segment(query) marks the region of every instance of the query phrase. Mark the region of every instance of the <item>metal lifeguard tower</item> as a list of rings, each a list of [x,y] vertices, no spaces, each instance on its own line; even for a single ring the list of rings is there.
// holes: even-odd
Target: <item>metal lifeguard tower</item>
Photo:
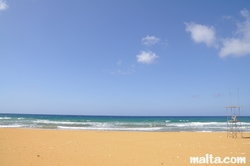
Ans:
[[[236,138],[237,138],[237,137],[238,132],[241,136],[242,138],[242,128],[240,120],[239,122],[240,118],[240,106],[228,106],[226,107],[227,115],[227,137]]]
[[[237,138],[238,132],[242,138],[243,137],[242,128],[240,118],[240,107],[241,109],[239,102],[239,89],[238,91],[238,106],[233,106],[231,103],[231,91],[230,94],[230,106],[228,106],[226,107],[227,117],[227,137],[236,138]]]

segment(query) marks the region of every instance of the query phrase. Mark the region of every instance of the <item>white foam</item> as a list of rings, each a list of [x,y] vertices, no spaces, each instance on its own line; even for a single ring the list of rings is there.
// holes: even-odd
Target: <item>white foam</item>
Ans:
[[[62,121],[57,121],[43,120],[35,120],[34,123],[38,123],[53,124],[63,124],[74,125],[78,125],[76,124],[80,125],[83,124],[81,125],[88,124],[90,123],[82,122],[76,122]]]
[[[19,120],[26,119],[24,118],[16,118]]]
[[[0,125],[0,128],[17,128],[22,127],[22,125]]]
[[[11,119],[11,117],[0,117],[0,119]]]
[[[245,125],[250,126],[250,123],[248,122],[238,122],[242,125]]]
[[[189,120],[178,120],[181,122],[189,122]]]
[[[159,127],[151,128],[113,128],[107,127],[109,128],[92,127],[74,127],[62,126],[58,126],[59,129],[70,130],[96,130],[111,131],[158,131],[163,129]]]
[[[166,124],[166,126],[173,127],[206,127],[219,126],[217,127],[225,126],[226,124],[226,122],[187,122],[185,123],[174,123]]]

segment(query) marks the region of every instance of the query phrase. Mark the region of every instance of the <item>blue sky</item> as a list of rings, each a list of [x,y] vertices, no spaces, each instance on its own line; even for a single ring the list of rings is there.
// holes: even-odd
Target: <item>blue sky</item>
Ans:
[[[57,114],[106,115],[155,115],[160,116],[183,115],[225,115],[225,106],[230,104],[229,87],[231,91],[231,99],[233,106],[238,104],[237,88],[239,88],[241,110],[243,115],[250,115],[250,0],[233,1],[235,0],[220,1],[179,0],[173,1],[141,1],[109,0],[105,1],[65,0],[0,0],[0,113],[34,113]]]

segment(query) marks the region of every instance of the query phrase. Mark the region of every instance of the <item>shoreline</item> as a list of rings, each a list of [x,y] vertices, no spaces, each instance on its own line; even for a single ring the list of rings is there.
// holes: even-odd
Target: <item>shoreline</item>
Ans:
[[[250,163],[250,133],[244,133],[245,138],[227,138],[226,132],[159,132],[125,131],[67,130],[14,128],[0,128],[0,165],[18,165],[22,166],[31,165],[61,165],[94,165],[92,166],[101,165],[106,166],[115,165],[119,165],[123,166],[128,165],[136,166],[141,165],[191,165],[189,159],[192,156],[204,156],[208,154],[221,157],[234,156],[246,157],[247,163]]]
[[[149,133],[147,132],[151,133],[149,132],[156,133],[172,133],[177,132],[175,133],[184,132],[191,133],[196,132],[205,133],[209,133],[213,132],[218,133],[225,133],[228,131],[169,131],[163,130],[165,131],[158,131],[142,130],[113,130],[109,129],[111,130],[99,129],[68,129],[52,128],[29,128],[19,127],[21,128],[17,127],[0,127],[0,131],[2,129],[18,129],[27,130],[25,129],[30,130],[47,130],[58,131],[56,130],[61,131],[91,131],[95,132],[95,131],[112,132],[144,132]],[[250,131],[248,132],[243,132],[246,133],[250,133]]]
[[[122,132],[141,133],[227,133],[227,131],[165,131],[167,130],[162,131],[158,131],[142,130],[114,130],[96,129],[70,129],[50,128],[34,128],[12,127],[0,127],[0,130],[4,129],[8,129],[27,130],[38,130],[59,131],[73,131],[92,132]],[[243,134],[249,134],[250,136],[250,131],[242,131]]]

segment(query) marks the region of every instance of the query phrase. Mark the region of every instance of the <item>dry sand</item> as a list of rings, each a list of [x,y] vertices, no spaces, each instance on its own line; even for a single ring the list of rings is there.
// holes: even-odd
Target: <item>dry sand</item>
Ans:
[[[0,131],[0,166],[26,166],[30,165],[39,166],[63,166],[61,165],[70,166],[148,166],[167,165],[174,166],[197,165],[195,164],[190,164],[189,157],[194,156],[201,157],[211,153],[214,157],[218,156],[222,158],[227,156],[230,157],[246,157],[246,164],[239,165],[250,165],[250,133],[244,133],[244,138],[227,138],[227,133],[210,133],[188,132],[123,132],[87,131],[49,130],[27,129],[12,129],[2,128]],[[219,164],[196,164],[199,165],[221,165]],[[221,164],[224,165],[238,165],[236,164]]]

